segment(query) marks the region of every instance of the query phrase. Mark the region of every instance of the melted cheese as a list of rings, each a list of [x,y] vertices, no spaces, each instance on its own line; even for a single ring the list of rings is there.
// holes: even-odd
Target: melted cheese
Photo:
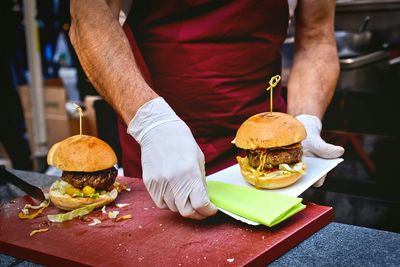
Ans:
[[[257,175],[255,181],[255,187],[258,188],[259,188],[258,183],[259,185],[259,177],[262,173],[262,171],[264,167],[266,160],[266,153],[267,152],[263,151],[258,155],[260,155],[259,164],[259,165],[256,170],[257,170]]]

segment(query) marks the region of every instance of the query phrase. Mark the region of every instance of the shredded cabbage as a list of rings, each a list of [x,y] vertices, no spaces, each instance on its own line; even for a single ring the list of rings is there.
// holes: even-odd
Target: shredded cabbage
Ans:
[[[24,208],[22,209],[39,209],[46,206],[46,207],[48,206],[47,199],[45,200],[38,205],[34,206],[30,204],[25,204]]]
[[[292,173],[298,173],[305,174],[304,168],[304,164],[303,162],[299,162],[295,164],[280,164],[279,166],[279,170],[272,172],[260,172],[256,169],[250,166],[247,157],[243,158],[241,157],[237,157],[237,160],[242,169],[244,169],[259,177],[260,178],[267,179],[271,179],[278,176],[285,175]]]
[[[94,204],[76,209],[66,213],[57,214],[53,215],[49,215],[47,216],[50,222],[63,222],[71,220],[77,217],[80,217],[88,214],[92,212],[95,208],[96,207],[95,204]]]
[[[108,213],[108,217],[111,219],[112,219],[116,218],[119,214],[119,211],[111,211]]]
[[[305,173],[303,169],[304,164],[301,162],[297,162],[299,163],[288,165],[290,164],[281,164],[279,165],[279,169],[282,170],[292,173],[299,173],[303,174]]]
[[[29,204],[27,204],[22,208],[20,213],[18,215],[20,219],[33,219],[35,218],[42,213],[45,208],[49,206],[50,201],[46,199],[41,204],[37,206],[33,206]],[[27,208],[36,209],[37,209],[37,211],[31,214],[29,213],[29,209]]]
[[[54,184],[53,182],[52,189],[53,191],[57,191],[61,193],[62,194],[67,194],[67,189],[73,187],[70,184],[62,180],[57,180]],[[71,196],[74,197],[81,197],[96,198],[100,197],[100,193],[98,192],[91,194],[84,194],[81,190],[77,189],[76,189],[77,191]]]
[[[82,197],[95,198],[93,199],[100,197],[100,195],[97,191],[97,193],[89,194],[85,194],[82,192],[78,192],[80,193],[75,193],[71,196],[74,197]]]
[[[95,226],[93,225],[101,224],[101,221],[98,219],[93,219],[93,221],[87,225],[91,226]]]
[[[106,210],[106,206],[103,206],[101,210],[103,214],[107,214]]]
[[[122,208],[130,205],[127,203],[116,203],[118,204],[114,204],[119,208]]]
[[[45,232],[49,230],[49,228],[41,228],[43,229],[39,229],[31,231],[30,236],[32,236],[38,233],[40,233]]]

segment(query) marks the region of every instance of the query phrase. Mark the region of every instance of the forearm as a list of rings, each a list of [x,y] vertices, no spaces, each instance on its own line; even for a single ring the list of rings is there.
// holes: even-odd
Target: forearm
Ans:
[[[71,19],[70,38],[83,68],[88,77],[102,97],[120,114],[124,121],[128,124],[140,106],[158,96],[148,85],[143,78],[137,65],[126,36],[118,22],[117,11],[114,4],[109,6],[105,0],[93,0],[87,1],[79,0],[71,1]],[[107,2],[115,3],[112,0]]]
[[[332,48],[330,45],[316,44],[303,51],[297,53],[290,75],[288,86],[288,113],[293,115],[306,114],[314,115],[322,119],[323,116],[331,100],[335,89],[339,71],[336,47]]]
[[[300,16],[306,16],[309,17],[300,21],[299,25],[296,29],[296,37],[295,55],[288,84],[288,113],[293,115],[306,114],[314,115],[322,119],[334,93],[339,73],[339,64],[333,28],[334,7],[332,1],[319,1],[325,3],[325,6],[318,8],[314,11],[309,8],[306,12],[301,10],[307,8],[307,6],[300,6]],[[309,19],[314,16],[316,19]],[[307,3],[309,1],[302,1]]]

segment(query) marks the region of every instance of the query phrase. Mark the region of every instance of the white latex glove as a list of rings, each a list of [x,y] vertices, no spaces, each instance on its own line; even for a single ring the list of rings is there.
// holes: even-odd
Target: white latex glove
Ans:
[[[304,150],[304,155],[306,156],[326,158],[327,159],[337,158],[343,155],[344,151],[344,148],[340,146],[336,146],[325,142],[320,136],[321,132],[322,126],[321,120],[317,117],[312,115],[307,115],[303,114],[296,117],[304,126],[306,130],[307,134],[307,138],[301,142]],[[317,187],[322,186],[325,180],[326,175],[320,179],[312,186]]]
[[[127,132],[132,135],[141,146],[141,152],[143,175],[143,180],[145,185],[157,207],[179,212],[182,216],[194,219],[203,219],[216,213],[217,209],[210,201],[206,189],[204,163],[204,156],[187,125],[179,118],[163,98],[159,97],[148,102],[141,107],[129,124]]]

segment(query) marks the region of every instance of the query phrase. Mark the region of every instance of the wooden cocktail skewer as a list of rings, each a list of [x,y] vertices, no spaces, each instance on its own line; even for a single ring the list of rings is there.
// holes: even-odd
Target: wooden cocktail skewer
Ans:
[[[83,111],[82,109],[78,104],[74,103],[73,104],[75,107],[77,111],[78,109],[79,114],[80,124],[80,135],[82,138],[82,121]]]
[[[281,79],[281,77],[280,75],[276,75],[272,77],[269,82],[269,87],[265,90],[269,91],[270,89],[270,111],[269,115],[272,116],[273,114],[273,88],[278,84]]]

